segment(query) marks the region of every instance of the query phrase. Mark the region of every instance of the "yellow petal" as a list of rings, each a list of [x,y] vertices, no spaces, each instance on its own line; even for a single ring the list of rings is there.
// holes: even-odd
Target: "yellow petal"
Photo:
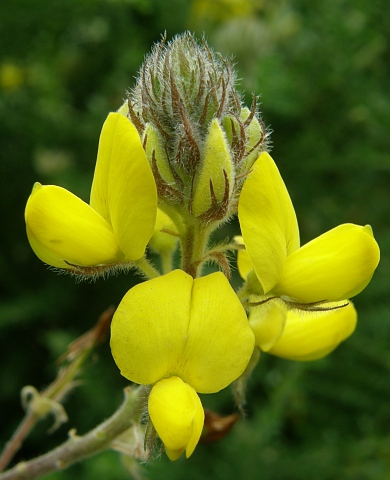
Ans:
[[[279,295],[285,295],[302,302],[335,301],[351,297],[363,290],[370,280],[379,261],[380,251],[369,226],[364,227],[351,224],[343,224],[329,231],[303,246],[288,257],[282,274],[277,285],[272,291]]]
[[[157,195],[155,182],[137,131],[130,121],[120,113],[111,113],[103,125],[99,145],[98,156],[91,193],[90,205],[97,211],[111,224],[119,245],[129,260],[135,260],[142,257],[148,242],[153,233],[157,209]]]
[[[265,294],[271,290],[278,281],[288,255],[299,248],[299,232],[295,212],[286,187],[274,162],[268,153],[263,152],[259,157],[243,186],[239,201],[238,214],[246,249],[256,274]]]
[[[67,190],[57,186],[46,186],[36,183],[26,205],[25,216],[28,238],[33,249],[37,256],[44,262],[55,267],[69,269],[73,268],[68,264],[83,266],[92,266],[109,264],[123,261],[124,257],[117,243],[110,225],[87,204]]]
[[[192,291],[191,304],[191,314],[188,334],[178,370],[183,380],[190,384],[200,393],[212,393],[221,390],[238,378],[244,371],[251,357],[254,346],[254,336],[249,325],[244,309],[223,273],[217,272],[195,280]]]
[[[282,301],[275,299],[256,307],[251,308],[250,312],[249,321],[251,327],[255,335],[256,346],[266,353],[279,340],[283,333],[287,317],[287,308],[284,306]],[[251,301],[257,301],[252,299],[251,299]]]
[[[321,312],[291,310],[288,312],[286,324],[282,336],[273,346],[268,352],[273,355],[292,360],[303,361],[309,361],[318,359],[323,357],[332,351],[344,340],[352,334],[355,328],[357,319],[356,310],[351,302],[346,306],[338,309]],[[335,306],[337,304],[329,304],[329,307]]]
[[[137,285],[128,291],[122,300],[114,316],[111,327],[111,348],[114,359],[123,376],[136,383],[143,384],[152,384],[167,376],[177,375],[177,364],[187,339],[190,316],[191,296],[193,281],[192,277],[180,270],[176,270],[168,274]]]
[[[187,459],[191,456],[198,442],[202,432],[204,421],[204,411],[200,400],[195,390],[189,385],[185,383],[178,377],[171,377],[157,382],[153,387],[149,396],[148,405],[149,414],[153,424],[159,436],[164,444],[168,457],[172,460],[178,459],[185,450]]]
[[[246,249],[239,249],[237,255],[237,265],[240,276],[245,280],[248,274],[252,269],[253,271],[253,267],[251,263],[247,252]],[[234,240],[235,243],[239,245],[244,246],[243,236],[235,236],[233,240]]]
[[[90,196],[90,206],[99,213],[107,222],[111,223],[108,202],[108,181],[112,151],[116,128],[116,119],[111,113],[104,123],[100,135],[97,158]]]
[[[210,393],[218,391],[233,382],[244,370],[251,356],[254,346],[254,336],[248,324],[245,312],[232,288],[222,273],[216,273],[194,280],[183,271],[177,270],[164,276],[145,282],[134,287],[125,295],[114,316],[111,329],[111,348],[113,356],[123,375],[134,383],[151,384],[165,377],[178,376],[201,393]]]

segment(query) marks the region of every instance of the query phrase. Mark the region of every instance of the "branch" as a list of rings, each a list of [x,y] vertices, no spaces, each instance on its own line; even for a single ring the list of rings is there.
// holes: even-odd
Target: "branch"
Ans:
[[[113,441],[132,426],[136,418],[140,415],[144,398],[144,387],[137,387],[125,389],[125,399],[120,408],[107,420],[83,436],[78,436],[74,435],[61,445],[49,452],[32,460],[25,462],[21,462],[11,469],[0,475],[0,480],[32,480],[48,474],[52,472],[62,470],[79,461],[85,459],[110,448]]]
[[[0,473],[5,469],[12,459],[17,451],[21,448],[24,440],[35,425],[39,419],[38,415],[31,411],[29,411],[24,418],[10,440],[7,443],[3,452],[0,458]]]
[[[0,472],[3,472],[14,456],[21,447],[23,442],[38,421],[45,417],[50,413],[54,414],[55,420],[52,430],[57,428],[66,419],[65,410],[52,407],[60,407],[60,403],[67,392],[69,392],[76,384],[74,380],[80,372],[84,363],[93,350],[96,345],[105,339],[114,311],[113,307],[110,307],[101,314],[95,326],[70,344],[65,354],[60,359],[61,363],[65,361],[70,362],[65,366],[61,367],[55,380],[43,391],[39,393],[31,386],[24,387],[22,391],[22,401],[26,411],[26,415],[12,437],[7,443],[3,451],[0,456]],[[48,409],[50,400],[52,400],[51,405]],[[63,413],[62,418],[59,414]]]

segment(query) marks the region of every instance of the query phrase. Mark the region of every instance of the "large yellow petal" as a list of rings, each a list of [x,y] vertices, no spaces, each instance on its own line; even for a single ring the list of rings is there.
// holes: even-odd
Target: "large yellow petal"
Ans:
[[[290,310],[287,315],[287,321],[282,335],[279,339],[268,352],[273,355],[292,360],[303,361],[309,361],[318,359],[324,357],[332,351],[344,340],[352,334],[355,329],[357,318],[356,310],[351,302],[347,306],[333,310],[325,311],[321,312]],[[329,304],[330,308],[336,304]]]
[[[364,227],[351,224],[343,224],[318,237],[290,255],[287,259],[280,279],[273,292],[279,295],[284,295],[302,302],[335,301],[351,297],[363,290],[371,278],[378,264],[380,255],[379,248],[372,234],[371,226]]]
[[[239,201],[238,214],[246,249],[256,274],[265,294],[271,290],[278,281],[288,255],[299,248],[299,232],[295,212],[286,187],[274,162],[268,153],[263,152],[259,157],[243,186]]]
[[[136,383],[143,384],[152,384],[165,377],[178,374],[177,365],[187,338],[190,315],[191,293],[193,282],[193,278],[180,270],[176,270],[168,274],[137,285],[128,291],[118,307],[113,319],[111,327],[111,348],[114,359],[123,376]]]
[[[254,336],[248,324],[245,312],[234,292],[222,273],[216,273],[194,280],[183,271],[177,270],[163,276],[143,283],[134,287],[125,295],[114,316],[111,329],[111,348],[114,359],[124,376],[135,383],[151,384],[165,377],[178,376],[201,393],[210,393],[218,391],[234,381],[244,370],[251,356],[254,346]]]
[[[245,312],[235,293],[224,275],[219,272],[201,278],[195,279],[192,291],[190,320],[188,334],[184,347],[177,372],[185,382],[190,383],[199,393],[212,393],[221,390],[238,378],[244,371],[251,357],[254,346],[254,336],[249,326]]]
[[[61,268],[72,269],[71,265],[86,266],[104,265],[123,261],[124,255],[120,250],[110,225],[95,211],[87,204],[67,190],[57,186],[46,186],[36,183],[26,205],[25,216],[28,238],[32,248],[37,256],[44,262],[55,267]]]
[[[103,126],[99,144],[98,156],[91,193],[91,206],[95,209],[111,223],[114,233],[121,248],[129,260],[136,260],[143,256],[146,246],[154,231],[157,208],[157,192],[153,175],[136,129],[126,117],[119,113],[111,113]]]
[[[198,442],[202,432],[204,421],[204,411],[200,400],[195,390],[189,385],[185,383],[178,377],[171,377],[157,382],[152,389],[148,401],[148,411],[153,424],[159,436],[164,443],[167,455],[172,460],[178,459],[185,450],[187,459],[191,456]]]

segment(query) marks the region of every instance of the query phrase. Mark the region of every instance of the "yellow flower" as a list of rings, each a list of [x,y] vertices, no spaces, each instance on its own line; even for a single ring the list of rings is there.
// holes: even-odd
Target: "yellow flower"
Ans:
[[[199,438],[203,424],[200,420],[199,405],[196,393],[214,393],[226,387],[242,374],[248,363],[254,348],[254,337],[242,306],[226,278],[220,272],[194,279],[179,269],[166,275],[150,280],[134,287],[125,295],[114,316],[111,329],[111,348],[114,359],[123,376],[138,384],[154,385],[149,400],[149,411],[151,419],[171,458],[176,460],[185,450],[187,457],[191,454]]]
[[[302,361],[310,361],[322,358],[331,352],[344,340],[352,334],[355,329],[357,320],[357,313],[352,303],[347,301],[327,304],[327,310],[319,311],[288,309],[284,303],[275,299],[261,306],[252,308],[249,317],[250,324],[254,332],[257,347],[270,354],[291,360]]]
[[[190,18],[204,21],[222,22],[247,16],[255,15],[256,5],[252,0],[221,0],[217,1],[203,0],[194,0],[192,4],[192,14]]]
[[[111,113],[103,125],[99,143],[98,155],[91,192],[89,205],[70,192],[60,187],[51,185],[46,186],[36,183],[26,205],[25,216],[28,239],[36,255],[44,262],[55,267],[70,270],[79,270],[85,267],[103,267],[136,260],[142,257],[148,242],[153,233],[157,208],[157,194],[154,179],[138,134],[135,128],[127,118],[119,113]]]
[[[241,252],[238,259],[240,273],[245,277],[248,272],[248,260],[244,258],[247,254],[262,291],[257,293],[287,297],[297,302],[306,303],[326,301],[337,301],[354,296],[364,289],[369,282],[378,264],[380,254],[370,226],[361,226],[350,224],[343,224],[327,232],[300,248],[298,225],[294,209],[286,187],[272,158],[266,153],[261,153],[243,187],[239,201],[238,214],[246,250]]]
[[[12,63],[6,62],[0,64],[0,89],[11,91],[16,90],[24,83],[25,79],[25,72],[18,66]]]

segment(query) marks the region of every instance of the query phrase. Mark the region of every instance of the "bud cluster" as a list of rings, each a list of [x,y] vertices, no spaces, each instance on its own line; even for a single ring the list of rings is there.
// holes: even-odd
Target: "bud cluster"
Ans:
[[[264,127],[257,115],[256,97],[253,102],[251,109],[243,108],[240,95],[235,89],[236,79],[232,63],[211,51],[205,41],[198,43],[191,34],[187,33],[176,37],[170,43],[164,40],[155,46],[141,68],[137,82],[128,99],[128,115],[140,135],[155,177],[160,201],[186,211],[206,222],[223,219],[235,212],[240,189],[247,173],[261,151],[265,150],[267,135]]]

